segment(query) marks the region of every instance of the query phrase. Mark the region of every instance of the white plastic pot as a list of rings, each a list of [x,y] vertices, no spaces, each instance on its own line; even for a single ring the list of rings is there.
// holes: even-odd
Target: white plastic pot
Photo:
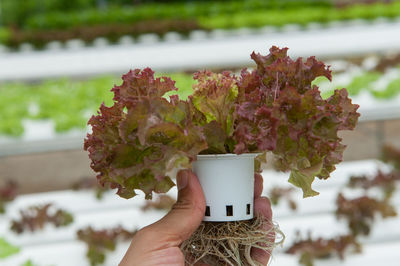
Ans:
[[[197,160],[193,164],[193,172],[197,175],[205,196],[206,202],[206,212],[203,221],[221,222],[228,221],[233,221],[248,220],[253,218],[254,188],[254,158],[259,154],[243,154],[239,155],[233,154],[218,154],[216,155],[198,155]]]

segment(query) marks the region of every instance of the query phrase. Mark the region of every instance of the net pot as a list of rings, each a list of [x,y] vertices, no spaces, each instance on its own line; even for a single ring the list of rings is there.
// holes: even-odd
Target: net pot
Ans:
[[[198,155],[197,160],[193,164],[193,172],[197,175],[205,196],[206,202],[206,209],[203,221],[218,222],[233,221],[248,220],[253,218],[254,188],[254,158],[259,154],[243,154],[239,155],[233,154],[215,154],[211,155]]]

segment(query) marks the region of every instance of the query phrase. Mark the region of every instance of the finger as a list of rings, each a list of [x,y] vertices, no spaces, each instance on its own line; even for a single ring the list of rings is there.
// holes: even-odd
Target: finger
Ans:
[[[270,202],[268,198],[266,197],[259,197],[254,199],[254,212],[256,215],[260,215],[266,219],[267,220],[272,220],[272,211]]]
[[[269,199],[265,197],[259,197],[254,200],[254,211],[256,215],[258,215],[262,216],[266,220],[271,222],[266,224],[263,229],[265,230],[269,230],[272,228],[272,214],[271,205]],[[258,248],[252,248],[251,253],[251,257],[255,260],[263,265],[267,265],[268,262],[270,258],[270,254],[263,250]],[[270,233],[272,234],[268,237],[272,244],[275,240],[275,233]]]
[[[254,198],[259,198],[261,195],[263,191],[263,179],[261,175],[262,174],[255,173],[254,180]]]
[[[205,200],[202,189],[196,175],[189,170],[182,170],[177,174],[178,197],[177,201],[170,212],[164,217],[162,219],[146,228],[147,231],[157,232],[157,239],[164,239],[168,246],[178,246],[185,240],[189,238],[192,233],[198,228],[204,216],[205,210]]]

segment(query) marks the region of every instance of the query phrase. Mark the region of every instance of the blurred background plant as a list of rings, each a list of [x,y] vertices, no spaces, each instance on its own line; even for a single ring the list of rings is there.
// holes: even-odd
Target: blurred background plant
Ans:
[[[400,16],[400,1],[396,0],[388,1],[354,1],[332,0],[249,0],[245,1],[235,0],[202,1],[198,0],[187,1],[181,0],[145,0],[141,1],[117,0],[61,0],[57,1],[49,0],[1,0],[0,8],[0,42],[12,47],[16,47],[23,43],[30,43],[39,48],[53,40],[64,41],[75,39],[80,39],[86,42],[91,42],[99,37],[105,37],[111,42],[115,42],[122,36],[131,36],[136,37],[141,34],[150,33],[155,33],[161,36],[172,31],[188,35],[193,30],[233,29],[246,27],[251,28],[257,28],[265,26],[276,26],[281,27],[287,24],[297,24],[303,26],[313,22],[326,23],[334,21],[343,21],[355,19],[361,19],[370,20],[384,17],[390,19]]]

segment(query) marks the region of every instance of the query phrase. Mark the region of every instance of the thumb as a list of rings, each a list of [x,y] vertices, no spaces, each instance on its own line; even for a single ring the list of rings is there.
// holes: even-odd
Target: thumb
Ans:
[[[157,222],[149,226],[151,230],[154,230],[165,237],[160,237],[168,240],[168,246],[179,246],[184,240],[188,239],[191,235],[199,226],[204,216],[205,210],[205,200],[201,186],[196,175],[190,170],[180,170],[177,175],[178,196],[177,201],[170,212],[167,215]]]

